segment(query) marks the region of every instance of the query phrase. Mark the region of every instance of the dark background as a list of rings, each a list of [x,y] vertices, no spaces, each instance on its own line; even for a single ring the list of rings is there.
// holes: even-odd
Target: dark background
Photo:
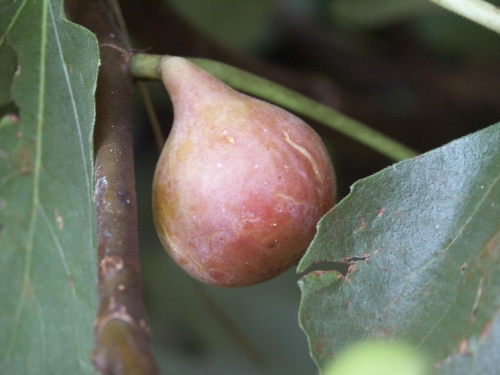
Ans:
[[[425,0],[293,0],[283,1],[261,0],[174,0],[122,0],[122,10],[136,49],[153,53],[209,58],[225,62],[274,80],[331,106],[421,152],[425,152],[494,123],[500,119],[500,38],[494,33],[446,11]],[[159,243],[151,218],[151,187],[155,164],[159,154],[141,98],[137,92],[134,113],[136,165],[142,263],[144,270],[147,306],[151,321],[156,354],[164,373],[209,374],[315,374],[317,369],[308,354],[307,339],[298,324],[300,293],[296,282],[300,276],[293,269],[276,279],[261,285],[239,289],[220,289],[199,284],[181,271],[170,259]],[[357,180],[375,173],[394,162],[329,129],[304,119],[321,134],[330,151],[336,168],[340,199],[349,193],[349,186]],[[172,119],[171,105],[165,89],[158,83],[149,83],[149,87],[164,133],[168,134]]]

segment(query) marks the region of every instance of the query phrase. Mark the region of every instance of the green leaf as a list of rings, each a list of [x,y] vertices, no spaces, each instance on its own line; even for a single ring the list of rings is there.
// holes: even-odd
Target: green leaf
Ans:
[[[19,110],[19,116],[12,114],[4,116],[0,123],[0,293],[2,300],[0,307],[0,360],[3,372],[11,374],[90,374],[94,372],[90,357],[93,346],[93,324],[97,302],[96,280],[97,276],[96,255],[95,210],[92,198],[93,185],[92,156],[92,128],[94,120],[94,106],[93,97],[96,85],[98,62],[98,49],[96,39],[90,32],[65,20],[61,14],[62,2],[45,0],[6,1],[1,0],[0,52],[6,51],[1,46],[7,41],[15,53],[18,67],[12,86],[12,97]],[[12,60],[1,55],[0,63]],[[0,65],[0,71],[4,71],[6,65]]]
[[[308,337],[312,356],[320,367],[347,345],[369,338],[401,339],[430,353],[434,361],[449,369],[450,374],[461,373],[459,363],[467,363],[475,372],[464,371],[469,374],[497,373],[500,363],[499,353],[500,347],[500,229],[500,123],[414,159],[401,162],[354,184],[351,194],[319,223],[318,234],[298,267],[300,273],[316,263],[329,262],[350,263],[349,271],[343,276],[332,270],[311,272],[299,281],[302,294],[300,322]],[[326,269],[325,263],[315,267]]]

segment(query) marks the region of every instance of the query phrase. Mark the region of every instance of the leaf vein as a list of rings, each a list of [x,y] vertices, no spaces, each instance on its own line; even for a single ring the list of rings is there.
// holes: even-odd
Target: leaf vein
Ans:
[[[71,104],[78,133],[80,147],[80,151],[84,166],[87,191],[91,191],[89,178],[87,161],[85,156],[84,143],[82,133],[82,129],[80,117],[78,111],[73,88],[69,75],[67,67],[64,60],[63,49],[60,39],[58,30],[55,18],[53,12],[52,7],[50,7],[50,14],[52,21],[53,29],[61,63],[61,66],[63,70],[66,84],[68,88],[68,92],[70,97]]]
[[[27,3],[28,0],[24,0],[20,5],[16,12],[15,13],[4,34],[1,36],[0,41],[0,47],[2,46],[7,36],[12,28],[15,24],[24,8]]]
[[[483,195],[483,196],[478,202],[473,212],[469,217],[469,218],[462,227],[453,240],[445,249],[445,251],[448,250],[468,225],[470,221],[475,215],[479,209],[479,208],[484,202],[495,185],[499,182],[500,178],[500,173],[492,182],[488,188]],[[443,312],[440,317],[437,321],[432,327],[427,334],[426,334],[418,345],[420,347],[430,335],[434,330],[441,322],[451,309],[451,306],[455,304],[458,297],[458,292],[456,294],[452,304],[451,302]],[[480,253],[486,250],[485,248],[480,249]],[[462,281],[462,287],[464,284]]]

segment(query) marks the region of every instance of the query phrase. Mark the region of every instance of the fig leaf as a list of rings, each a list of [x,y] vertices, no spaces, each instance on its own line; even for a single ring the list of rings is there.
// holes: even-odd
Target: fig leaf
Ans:
[[[93,348],[93,324],[97,301],[97,264],[96,255],[95,210],[92,198],[93,193],[92,130],[94,119],[94,99],[99,59],[96,39],[90,32],[63,19],[61,0],[43,1],[2,1],[0,23],[0,55],[0,71],[11,73],[1,82],[8,82],[10,92],[2,98],[14,100],[0,121],[0,296],[0,361],[4,370],[12,374],[93,374],[94,370],[89,357]],[[12,77],[12,61],[17,64],[16,75]]]
[[[346,346],[367,339],[400,339],[430,353],[435,363],[446,369],[445,374],[465,373],[472,374],[495,373],[500,366],[500,357],[494,354],[500,349],[500,239],[500,123],[412,159],[401,162],[354,184],[351,193],[320,221],[317,235],[297,269],[302,273],[314,264],[316,271],[312,271],[299,281],[302,294],[300,322],[308,337],[312,356],[320,368]],[[350,267],[344,275],[328,268],[328,262],[346,263]]]

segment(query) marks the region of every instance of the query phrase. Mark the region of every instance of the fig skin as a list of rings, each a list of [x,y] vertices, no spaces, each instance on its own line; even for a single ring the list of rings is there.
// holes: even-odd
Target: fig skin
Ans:
[[[315,235],[317,222],[335,204],[335,180],[333,167],[320,137],[302,120],[278,107],[237,92],[187,60],[179,57],[167,57],[161,64],[162,79],[174,105],[174,123],[157,165],[153,186],[153,212],[155,224],[161,241],[173,259],[186,271],[195,278],[209,284],[224,287],[248,286],[268,280],[280,274],[299,261]]]

